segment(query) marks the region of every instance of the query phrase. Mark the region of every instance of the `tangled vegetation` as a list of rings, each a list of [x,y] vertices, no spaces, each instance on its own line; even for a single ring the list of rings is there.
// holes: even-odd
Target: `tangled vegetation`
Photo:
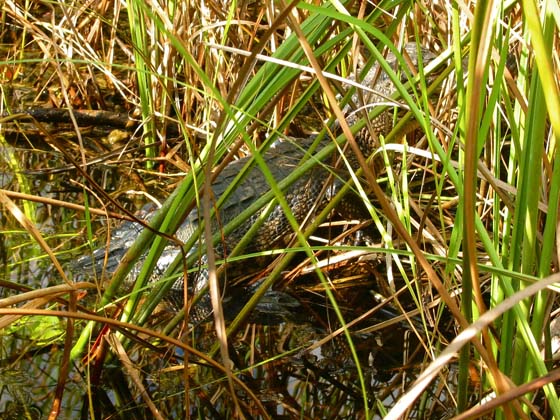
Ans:
[[[0,24],[0,271],[0,418],[388,418],[560,418],[558,351],[558,211],[560,184],[559,9],[555,2],[413,2],[398,0],[331,2],[163,2],[126,1],[22,2],[4,0]],[[270,250],[274,258],[238,282],[252,285],[251,296],[230,319],[218,310],[209,322],[194,326],[189,321],[190,299],[182,310],[171,308],[165,298],[171,281],[149,282],[160,254],[169,242],[191,250],[199,238],[180,241],[173,234],[191,209],[213,207],[202,186],[232,161],[249,155],[248,165],[258,164],[276,139],[322,138],[315,156],[335,156],[358,160],[348,185],[369,211],[367,220],[344,220],[329,208],[300,228],[286,248]],[[76,261],[108,246],[122,220],[134,220],[147,202],[163,203],[115,271],[82,280]],[[267,324],[255,313],[272,289],[298,301],[297,317]],[[377,65],[391,77],[396,93],[374,104],[349,103],[368,92],[361,77]],[[251,214],[241,214],[213,238],[199,230],[210,256],[221,237]],[[375,152],[362,158],[354,137],[366,135],[376,140]],[[281,180],[255,206],[284,201]],[[175,261],[175,278],[192,269],[194,257]],[[391,129],[378,133],[370,123],[380,116],[389,116]],[[293,169],[292,180],[305,175],[314,161],[303,161]],[[207,258],[209,276],[224,268],[222,262]],[[231,254],[249,268],[258,256]],[[122,290],[134,269],[134,289]],[[374,232],[364,245],[359,231]]]

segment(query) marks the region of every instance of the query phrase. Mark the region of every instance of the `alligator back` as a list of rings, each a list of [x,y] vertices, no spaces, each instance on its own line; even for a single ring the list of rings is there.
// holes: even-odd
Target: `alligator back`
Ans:
[[[110,242],[107,247],[95,250],[92,256],[80,258],[77,262],[74,272],[79,273],[79,278],[97,277],[110,278],[128,249],[142,230],[141,224],[127,221],[112,232]],[[321,198],[328,172],[326,168],[315,167],[291,185],[285,193],[285,197],[296,221],[301,224],[307,217],[317,214],[317,209],[323,208],[330,196],[328,188]],[[261,169],[255,165],[219,208],[211,222],[212,232],[216,233],[271,189]],[[278,141],[264,153],[263,159],[276,182],[280,182],[291,174],[305,156],[305,151],[315,139],[308,138]],[[275,205],[258,230],[253,238],[243,251],[247,253],[255,253],[285,246],[293,230],[280,205]],[[212,202],[216,203],[249,161],[248,157],[234,161],[226,166],[212,184]],[[214,247],[218,259],[226,258],[262,214],[263,209],[253,215],[227,236]],[[269,261],[266,257],[227,263],[222,278],[233,278],[259,270]],[[177,231],[175,236],[184,243],[197,231],[201,218],[199,210],[195,208],[188,215]],[[155,267],[150,281],[157,281],[171,263],[181,252],[176,245],[168,245],[164,250]],[[200,270],[189,278],[189,293],[197,293],[207,285],[207,273],[204,267],[206,259],[203,253],[198,264]],[[183,307],[183,279],[179,278],[175,283],[166,298],[177,308]],[[145,255],[135,265],[129,274],[127,283],[131,284],[139,273],[145,258]],[[203,302],[197,309],[195,318],[199,321],[209,314],[209,302]],[[137,216],[148,221],[156,209],[154,205],[146,205]],[[197,249],[193,249],[187,253],[189,255]]]

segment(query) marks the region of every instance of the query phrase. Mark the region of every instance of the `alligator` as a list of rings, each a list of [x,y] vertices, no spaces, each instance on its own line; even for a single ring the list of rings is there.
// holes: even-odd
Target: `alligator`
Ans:
[[[330,168],[326,159],[307,172],[285,191],[285,197],[296,221],[300,224],[318,215],[349,178],[347,172]],[[108,277],[112,274],[126,251],[136,239],[142,228],[138,223],[126,222],[112,233],[109,247],[95,250],[93,255],[80,258],[76,266],[80,273],[104,272]],[[212,223],[212,231],[216,232],[271,189],[262,171],[256,164],[245,178],[222,205]],[[276,141],[262,156],[277,183],[288,177],[303,159],[308,158],[307,151],[315,141],[315,136],[301,139],[287,138]],[[292,236],[293,230],[280,205],[276,204],[244,250],[245,254],[284,248]],[[372,68],[364,80],[368,83],[373,83],[371,78],[376,77],[373,91],[380,92],[381,96],[375,93],[353,98],[355,103],[373,103],[385,100],[394,90],[388,76],[377,68]],[[262,215],[264,210],[260,210],[216,245],[215,250],[218,259],[225,259],[242,238]],[[216,200],[223,194],[251,157],[235,160],[225,167],[212,184],[212,192]],[[247,273],[248,269],[257,270],[265,266],[266,258],[256,258],[248,262],[228,262],[222,280],[226,277],[232,279]],[[199,212],[195,209],[188,214],[176,233],[176,237],[184,242],[197,230],[200,220]],[[167,267],[181,252],[177,246],[169,245],[164,250],[154,270],[152,281],[157,281]],[[358,213],[363,220],[364,210],[355,196],[348,194],[336,209],[340,212],[355,218]],[[205,259],[204,254],[199,262],[199,272],[189,278],[189,293],[197,293],[207,286],[207,274],[204,268]],[[176,308],[183,308],[184,284],[182,276],[173,285],[166,298]],[[359,145],[365,156],[370,155],[375,145],[370,135],[363,132],[358,135]],[[209,296],[199,303],[195,318],[196,324],[206,318],[210,312]],[[392,121],[388,111],[374,121],[378,133],[384,134]],[[283,301],[286,306],[298,305],[293,299],[286,298],[279,292],[269,292],[273,301]],[[351,124],[359,118],[347,106],[344,111]],[[149,220],[153,210],[147,206],[139,217]],[[141,260],[127,277],[133,281],[141,266]],[[241,293],[248,297],[251,292]],[[323,141],[318,147],[325,146]],[[356,169],[356,162],[351,163]]]
[[[104,273],[104,277],[110,277],[117,267],[121,259],[142,230],[142,225],[128,220],[112,232],[109,248],[99,248],[94,251],[92,256],[81,257],[75,265],[75,272],[87,277],[89,273]],[[303,177],[292,184],[286,194],[286,198],[296,220],[300,223],[308,216],[311,210],[323,208],[341,183],[337,180],[331,184],[337,188],[327,188],[323,195],[324,182],[328,175],[328,169],[319,166],[312,169]],[[258,167],[254,167],[218,210],[218,216],[212,220],[212,228],[214,232],[226,225],[270,189],[263,173]],[[278,183],[289,175],[303,158],[313,138],[303,139],[287,139],[274,143],[262,157]],[[277,205],[271,211],[248,245],[244,249],[244,253],[255,253],[284,247],[293,231],[282,209]],[[214,247],[218,259],[226,258],[232,250],[262,214],[261,210],[252,216]],[[251,158],[247,157],[234,161],[227,165],[212,184],[213,195],[217,199],[223,194]],[[182,252],[176,245],[170,245],[165,248],[154,269],[151,280],[157,282],[169,264]],[[228,262],[226,273],[228,278],[235,278],[250,271],[255,271],[264,265],[266,258],[251,259],[249,270],[247,262]],[[198,228],[201,218],[198,209],[194,209],[188,215],[175,234],[179,240],[186,241]],[[199,270],[190,282],[190,293],[196,293],[206,286],[205,254],[198,263]],[[183,307],[183,282],[181,277],[173,286],[165,298],[176,309]],[[136,215],[140,219],[149,220],[157,207],[148,204]],[[206,317],[205,308],[209,305],[205,303],[197,306],[196,316],[191,312],[191,319],[201,320]],[[143,262],[142,257],[128,274],[129,284],[133,281],[141,269]],[[274,292],[268,295],[272,300],[287,299],[283,294]]]

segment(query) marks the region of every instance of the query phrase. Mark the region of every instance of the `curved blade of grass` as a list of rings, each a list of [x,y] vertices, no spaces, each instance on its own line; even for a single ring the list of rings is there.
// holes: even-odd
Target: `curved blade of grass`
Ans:
[[[521,300],[538,292],[543,289],[560,281],[560,275],[556,274],[537,281],[523,290],[516,293],[506,299],[497,306],[491,309],[484,314],[470,326],[459,334],[441,354],[423,373],[415,382],[407,393],[402,396],[386,417],[387,420],[399,419],[412,404],[422,391],[437,374],[440,369],[448,364],[450,360],[456,356],[460,349],[474,339],[480,332],[494,321],[498,317],[507,311],[516,307]]]

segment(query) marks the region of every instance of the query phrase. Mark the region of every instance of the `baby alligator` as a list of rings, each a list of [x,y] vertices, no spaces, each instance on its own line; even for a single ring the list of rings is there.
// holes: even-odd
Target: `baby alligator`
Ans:
[[[293,183],[285,193],[285,197],[294,217],[300,225],[308,215],[317,214],[317,209],[322,209],[341,184],[340,180],[333,181],[332,186],[323,191],[329,172],[325,167],[317,166]],[[141,232],[143,226],[134,222],[126,222],[113,231],[108,248],[100,248],[94,251],[93,256],[84,256],[77,261],[75,271],[86,277],[91,273],[104,274],[107,278],[114,272],[126,252]],[[271,189],[261,169],[255,166],[221,206],[212,222],[212,231],[217,232]],[[280,206],[276,205],[266,217],[250,242],[242,251],[247,254],[260,252],[285,247],[293,231],[289,222]],[[307,150],[314,138],[276,141],[262,157],[277,183],[290,175],[304,157]],[[262,215],[264,210],[257,212],[228,235],[213,248],[218,259],[226,258],[243,237]],[[227,165],[212,184],[213,201],[219,199],[247,163],[250,158],[242,158]],[[229,279],[237,278],[241,274],[247,274],[262,268],[268,259],[264,257],[228,263],[224,275]],[[194,209],[188,215],[174,235],[181,241],[186,241],[198,230],[201,217],[198,210]],[[181,253],[177,245],[169,245],[164,249],[151,277],[151,281],[158,281],[171,262]],[[197,293],[205,287],[207,282],[207,273],[204,267],[206,260],[203,254],[198,265],[198,272],[189,276],[189,295]],[[177,309],[183,306],[183,280],[181,276],[175,283],[166,297]],[[199,322],[209,314],[210,305],[207,296],[191,315],[191,321]],[[275,292],[269,294],[262,308],[274,301],[281,300],[288,305],[296,303],[283,294]],[[154,210],[154,206],[147,206],[138,214],[138,218],[149,220]],[[134,267],[128,277],[130,283],[137,277],[143,262],[144,256]],[[233,312],[243,304],[237,300],[229,309]]]
[[[323,164],[318,164],[297,180],[283,193],[297,223],[301,224],[309,218],[313,220],[345,182],[335,176]],[[270,187],[261,169],[256,164],[244,179],[222,205],[212,223],[212,231],[216,233],[263,195],[269,191]],[[92,257],[83,257],[77,262],[80,272],[104,272],[109,275],[115,270],[124,254],[139,234],[141,227],[134,222],[126,222],[112,234],[110,247],[96,250]],[[243,251],[246,255],[285,247],[292,236],[293,230],[280,205],[276,204]],[[264,153],[263,158],[276,182],[280,182],[291,174],[306,155],[306,151],[313,142],[313,138],[301,139],[285,139],[277,142]],[[264,210],[260,210],[223,239],[215,248],[217,259],[226,258],[258,219],[262,216]],[[217,200],[226,190],[250,158],[244,158],[229,164],[218,176],[212,185],[213,198]],[[257,258],[238,262],[228,262],[223,278],[232,279],[265,266],[266,258]],[[375,85],[374,90],[385,96],[390,96],[394,89],[387,75],[374,68],[364,80]],[[151,280],[158,280],[167,267],[181,253],[176,245],[169,245],[164,250],[155,269]],[[200,217],[196,208],[186,218],[175,234],[184,242],[199,228]],[[189,293],[196,293],[207,285],[207,273],[203,267],[206,259],[202,256],[198,273],[189,277]],[[183,307],[183,281],[182,276],[174,284],[167,297],[172,302],[178,307]],[[211,312],[208,295],[202,301],[195,312],[194,323],[199,322]],[[374,147],[371,137],[361,134],[358,139],[363,153],[369,155]],[[344,198],[339,208],[360,211],[355,205],[355,197]],[[363,101],[369,104],[385,100],[375,95],[371,95]],[[131,281],[135,279],[142,261],[128,274]],[[374,122],[386,124],[390,119],[387,112]],[[149,219],[150,211],[146,209],[140,217]],[[375,83],[371,82],[372,75],[380,72]],[[278,293],[273,299],[284,300]],[[350,120],[355,119],[346,109]],[[361,103],[355,95],[355,103]],[[296,304],[288,299],[288,305]]]

